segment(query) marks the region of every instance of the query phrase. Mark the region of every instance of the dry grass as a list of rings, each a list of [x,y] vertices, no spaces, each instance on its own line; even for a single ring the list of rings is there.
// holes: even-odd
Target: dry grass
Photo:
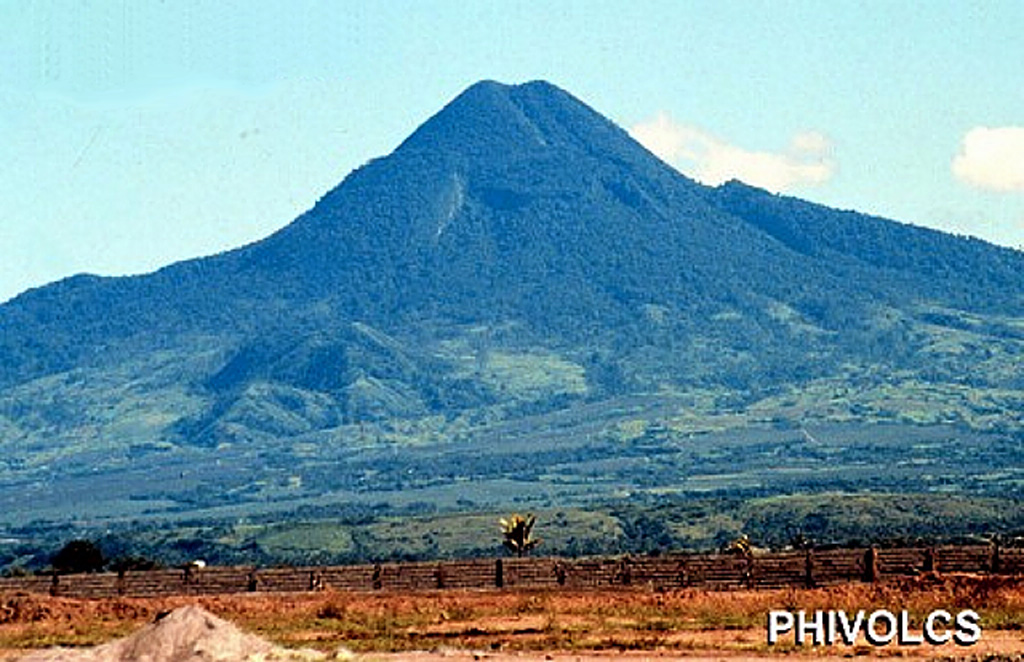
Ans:
[[[119,637],[152,620],[158,613],[185,604],[195,604],[280,644],[332,650],[342,645],[357,651],[396,651],[446,648],[509,651],[621,650],[728,651],[757,654],[768,652],[763,633],[767,612],[773,609],[906,609],[919,618],[934,609],[978,609],[985,630],[1016,631],[1024,624],[1024,579],[954,576],[870,585],[856,584],[809,590],[711,592],[694,590],[659,593],[638,590],[592,591],[488,591],[404,593],[346,593],[258,594],[150,599],[77,600],[27,595],[0,595],[0,652],[59,645],[72,646],[90,645]],[[770,652],[786,652],[785,645]]]

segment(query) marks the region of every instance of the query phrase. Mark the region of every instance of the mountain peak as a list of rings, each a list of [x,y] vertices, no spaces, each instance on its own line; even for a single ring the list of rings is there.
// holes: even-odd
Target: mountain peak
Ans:
[[[545,143],[542,133],[516,100],[518,87],[491,80],[484,80],[471,85],[415,131],[399,148],[399,152],[421,151],[456,153],[466,156],[482,156],[528,146],[539,146]]]
[[[399,147],[398,152],[428,151],[437,154],[442,153],[467,158],[513,158],[518,155],[547,148],[567,148],[589,152],[595,149],[632,141],[624,131],[576,98],[550,82],[539,80],[510,85],[491,80],[483,80],[470,86],[421,126]]]

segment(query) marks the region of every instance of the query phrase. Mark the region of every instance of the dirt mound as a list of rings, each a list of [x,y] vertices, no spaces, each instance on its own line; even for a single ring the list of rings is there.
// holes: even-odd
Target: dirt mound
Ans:
[[[35,652],[23,658],[20,662],[311,662],[329,659],[345,659],[342,651],[330,657],[316,651],[283,649],[253,635],[245,633],[230,623],[213,615],[197,606],[184,606],[164,615],[131,636],[91,649],[53,649]]]

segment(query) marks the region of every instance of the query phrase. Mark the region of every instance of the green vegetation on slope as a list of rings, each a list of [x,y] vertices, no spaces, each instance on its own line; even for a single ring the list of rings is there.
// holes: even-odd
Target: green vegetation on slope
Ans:
[[[625,132],[562,90],[541,82],[518,86],[476,84],[422,126],[392,154],[363,166],[282,231],[249,246],[131,278],[77,277],[27,293],[0,307],[0,527],[170,527],[189,520],[226,523],[342,508],[379,513],[489,513],[528,508],[570,512],[619,499],[624,507],[653,498],[735,495],[747,498],[826,493],[900,493],[1017,499],[1021,492],[1020,446],[1024,438],[1024,253],[780,196],[734,183],[711,189],[684,178],[631,140]],[[297,530],[337,558],[441,553],[460,544],[425,533],[396,545],[375,542],[377,529],[323,537]],[[213,537],[164,541],[153,549],[179,545],[181,554],[251,544],[268,558],[284,558],[314,545],[290,542],[291,534],[239,540],[233,529]],[[682,523],[665,525],[647,538],[689,544]],[[737,528],[720,514],[718,531]]]

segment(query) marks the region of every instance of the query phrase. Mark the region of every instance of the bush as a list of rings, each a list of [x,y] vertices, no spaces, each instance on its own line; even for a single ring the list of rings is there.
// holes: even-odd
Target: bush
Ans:
[[[68,574],[95,572],[101,571],[106,563],[101,551],[95,544],[87,540],[73,540],[68,543],[52,558],[51,563],[56,572]]]

